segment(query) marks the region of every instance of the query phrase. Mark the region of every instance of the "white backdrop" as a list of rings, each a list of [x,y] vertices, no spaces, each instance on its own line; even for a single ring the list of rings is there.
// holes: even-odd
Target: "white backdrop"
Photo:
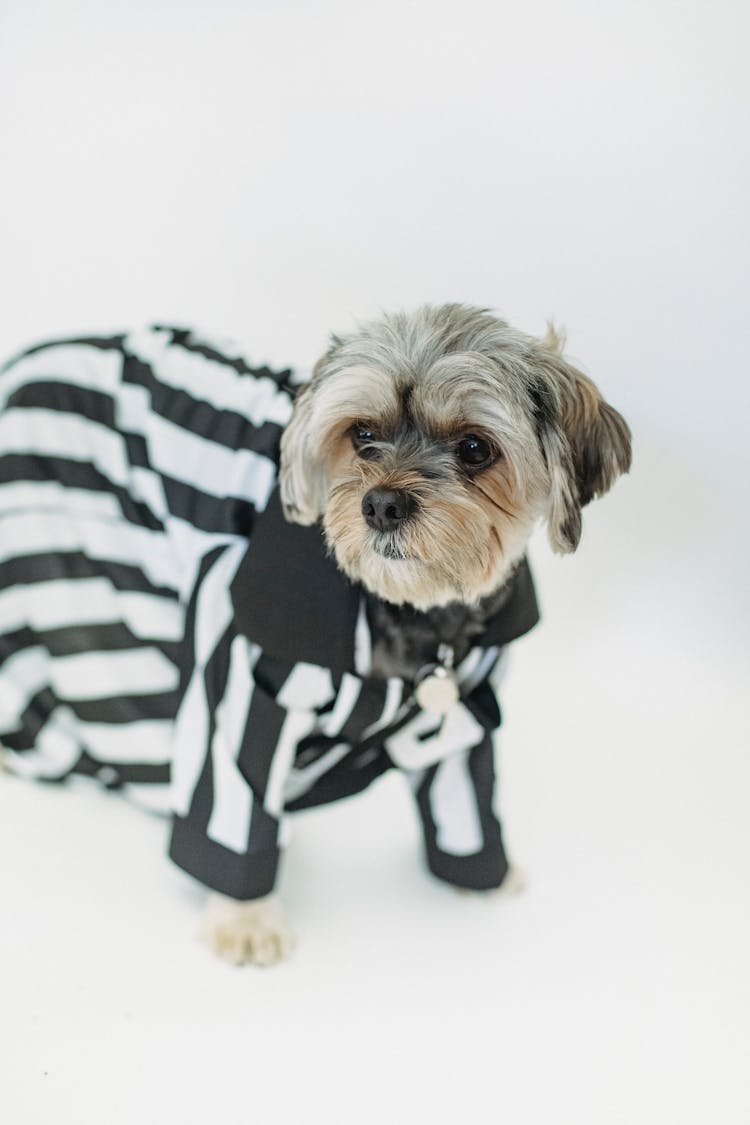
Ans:
[[[338,929],[335,942],[293,866],[289,884],[310,934],[308,952],[257,996],[257,987],[177,958],[171,1003],[189,971],[223,999],[183,1021],[165,1069],[149,1079],[148,1105],[234,1106],[236,1075],[224,1072],[219,1090],[202,1071],[202,1099],[180,1084],[180,1059],[225,1050],[224,1022],[258,1045],[282,994],[300,1053],[322,1027],[366,1119],[370,1088],[362,1053],[373,1052],[397,1072],[404,1119],[442,1121],[471,1106],[472,1121],[672,1122],[746,1120],[739,1066],[749,1044],[747,829],[748,450],[749,8],[740,0],[444,2],[241,0],[4,0],[0,6],[0,353],[50,335],[163,319],[243,338],[256,358],[310,365],[329,332],[385,308],[452,299],[492,306],[528,332],[541,332],[550,315],[568,327],[569,349],[628,419],[635,435],[635,471],[587,515],[584,545],[574,560],[553,561],[541,538],[533,550],[548,623],[518,648],[517,668],[508,688],[506,815],[532,877],[524,906],[468,920],[418,881],[392,884],[373,860],[383,822],[403,816],[392,789],[299,827]],[[78,1027],[55,1051],[72,1001],[50,969],[41,1036],[26,1007],[27,985],[45,951],[50,909],[67,934],[66,898],[28,898],[55,824],[69,864],[76,910],[89,910],[88,942],[112,941],[78,875],[81,841],[67,836],[72,806],[112,821],[118,857],[140,852],[141,820],[98,802],[0,784],[0,856],[35,822],[35,848],[3,863],[11,890],[2,924],[20,969],[12,976],[22,1033],[11,1035],[22,1082],[13,1096],[32,1122],[80,1097],[82,1035],[106,1086],[111,1076],[101,1046]],[[97,1004],[82,1011],[113,1026],[117,1049],[164,1051],[153,983],[144,990],[133,1026],[124,995],[108,1006],[94,958]],[[165,970],[141,920],[115,941],[117,964],[135,959],[134,990]],[[144,891],[137,871],[126,876],[136,917],[146,894],[160,942],[174,918],[155,883]],[[431,1097],[432,1063],[441,1049],[454,1064],[449,1092]],[[301,1083],[279,1120],[318,1119]],[[345,830],[365,871],[337,867],[336,833]],[[464,1005],[475,987],[487,987],[497,1004],[479,1015]],[[402,863],[395,829],[383,861],[392,876]],[[62,945],[85,974],[87,938]],[[372,935],[384,915],[394,944],[385,955]],[[414,1059],[428,1067],[418,1089],[402,1076]],[[295,1064],[308,1076],[328,1061],[324,1053]],[[616,895],[628,862],[636,872],[623,900]],[[364,987],[371,1019],[349,1005]],[[362,924],[346,923],[338,888]],[[274,1076],[285,1055],[260,1054]],[[93,1100],[71,1121],[97,1120]],[[326,1017],[294,1006],[301,993]],[[449,977],[441,926],[450,932]],[[556,967],[538,987],[540,963]],[[504,1082],[492,1068],[510,1058]]]

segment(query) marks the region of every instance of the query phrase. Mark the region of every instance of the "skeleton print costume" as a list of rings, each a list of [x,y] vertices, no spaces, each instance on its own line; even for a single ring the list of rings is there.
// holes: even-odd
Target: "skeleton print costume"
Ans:
[[[285,522],[276,489],[281,434],[291,415],[296,375],[249,366],[233,349],[208,342],[187,330],[158,327],[110,337],[76,339],[32,348],[0,371],[0,740],[14,772],[51,782],[83,774],[173,817],[170,856],[179,866],[215,890],[242,900],[264,895],[273,889],[287,813],[354,794],[394,765],[404,773],[416,797],[430,870],[450,883],[475,888],[499,886],[508,868],[494,806],[493,732],[501,719],[492,684],[503,646],[532,627],[539,618],[530,573],[524,560],[508,583],[503,603],[456,669],[461,697],[444,719],[418,707],[410,680],[373,673],[373,599],[348,581],[327,555],[321,531]]]

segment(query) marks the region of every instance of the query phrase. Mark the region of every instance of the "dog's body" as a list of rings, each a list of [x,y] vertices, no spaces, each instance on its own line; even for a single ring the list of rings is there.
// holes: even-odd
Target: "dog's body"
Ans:
[[[234,960],[274,961],[290,944],[272,893],[286,812],[356,793],[393,765],[404,771],[415,793],[430,870],[458,886],[485,890],[503,884],[509,869],[495,812],[492,732],[500,721],[492,683],[504,647],[537,622],[536,600],[523,552],[532,527],[546,517],[557,549],[574,550],[580,531],[580,507],[629,466],[628,429],[590,383],[561,359],[552,341],[533,341],[479,310],[448,306],[377,321],[346,340],[336,339],[308,381],[257,368],[184,330],[164,329],[50,345],[27,352],[0,373],[0,734],[14,771],[55,780],[83,772],[173,815],[172,859],[223,897],[210,914],[209,935],[217,950]]]

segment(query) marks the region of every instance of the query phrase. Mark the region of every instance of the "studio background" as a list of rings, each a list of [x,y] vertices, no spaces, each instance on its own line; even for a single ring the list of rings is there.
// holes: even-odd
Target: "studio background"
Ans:
[[[46,337],[164,320],[244,340],[251,358],[310,367],[333,331],[385,309],[453,299],[492,307],[527,332],[542,333],[549,316],[568,329],[568,350],[630,422],[634,435],[634,471],[585,513],[583,545],[573,558],[554,559],[540,533],[531,546],[545,622],[514,647],[499,744],[503,815],[510,854],[528,874],[529,890],[514,901],[465,898],[429,880],[419,863],[417,827],[406,791],[393,776],[355,800],[298,817],[280,888],[301,942],[296,958],[276,971],[234,971],[212,959],[193,939],[201,895],[163,856],[166,826],[97,791],[50,789],[0,777],[0,1112],[11,1122],[238,1121],[262,1112],[267,1120],[610,1123],[745,1122],[750,1111],[748,824],[748,369],[748,7],[738,1],[629,3],[400,3],[131,0],[130,4],[2,0],[0,17],[0,354]]]

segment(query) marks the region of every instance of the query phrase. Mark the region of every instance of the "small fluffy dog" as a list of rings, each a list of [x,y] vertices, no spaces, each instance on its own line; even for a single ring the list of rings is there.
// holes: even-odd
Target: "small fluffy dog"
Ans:
[[[454,304],[385,316],[332,341],[308,380],[252,366],[235,350],[182,329],[160,327],[109,337],[81,338],[31,348],[0,372],[0,733],[12,771],[53,781],[84,774],[172,816],[171,858],[212,890],[205,935],[217,952],[235,962],[273,963],[290,948],[291,938],[273,892],[287,813],[357,793],[390,767],[401,770],[413,790],[430,871],[456,886],[485,891],[512,881],[495,812],[492,732],[501,721],[494,688],[505,645],[535,625],[538,613],[524,550],[533,527],[545,520],[555,552],[574,552],[581,534],[581,510],[631,465],[629,428],[588,378],[563,358],[560,337],[532,338],[483,309]]]

